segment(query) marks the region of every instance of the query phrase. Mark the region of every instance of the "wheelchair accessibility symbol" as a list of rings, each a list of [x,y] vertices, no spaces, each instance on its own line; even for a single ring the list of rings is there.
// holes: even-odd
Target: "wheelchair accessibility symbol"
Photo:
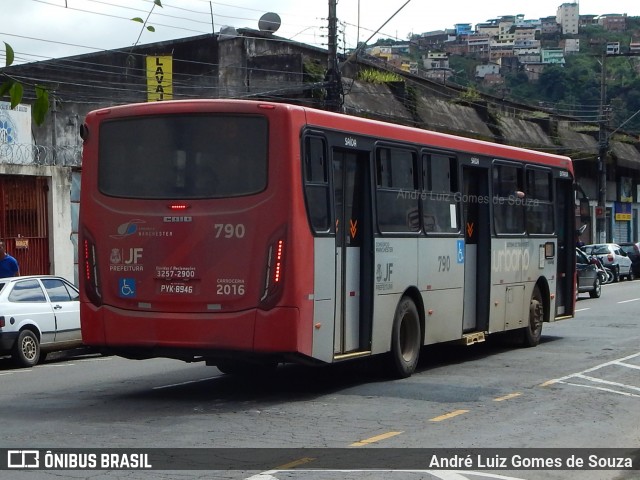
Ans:
[[[458,240],[457,243],[457,263],[461,264],[464,263],[464,240]]]
[[[119,294],[121,297],[130,298],[136,297],[136,286],[134,278],[120,278],[119,281]]]

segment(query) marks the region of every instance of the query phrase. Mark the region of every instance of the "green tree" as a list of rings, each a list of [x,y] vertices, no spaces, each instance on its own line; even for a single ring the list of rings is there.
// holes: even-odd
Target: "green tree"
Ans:
[[[540,76],[539,83],[540,92],[548,99],[551,101],[556,102],[562,99],[570,90],[570,85],[568,76],[564,68],[554,65],[545,69]]]
[[[24,85],[8,74],[4,72],[0,78],[2,82],[0,85],[0,98],[8,96],[12,109],[16,107],[22,100],[24,93]],[[46,88],[37,84],[27,84],[35,90],[36,99],[32,107],[32,114],[35,122],[39,125],[43,123],[49,107],[49,94]],[[14,50],[8,43],[4,42],[5,47],[6,67],[12,66],[15,56]]]

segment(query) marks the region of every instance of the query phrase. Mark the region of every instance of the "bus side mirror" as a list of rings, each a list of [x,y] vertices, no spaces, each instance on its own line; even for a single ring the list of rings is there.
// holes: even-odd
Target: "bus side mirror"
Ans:
[[[589,200],[586,198],[581,198],[579,201],[580,216],[581,222],[585,223],[589,223],[591,219],[590,210]]]

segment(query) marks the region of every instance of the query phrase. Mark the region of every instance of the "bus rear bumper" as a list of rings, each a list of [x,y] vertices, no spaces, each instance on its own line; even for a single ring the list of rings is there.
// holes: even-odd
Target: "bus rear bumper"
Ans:
[[[305,337],[298,308],[292,307],[276,307],[268,311],[255,309],[239,312],[201,314],[146,312],[123,310],[107,306],[98,308],[89,303],[81,303],[81,319],[83,343],[89,346],[118,349],[125,346],[129,350],[139,349],[141,353],[145,350],[150,351],[169,349],[175,352],[184,352],[185,356],[202,355],[226,351],[241,351],[249,353],[297,353],[308,355],[310,351],[310,343],[304,341]],[[147,357],[164,355],[147,354]]]

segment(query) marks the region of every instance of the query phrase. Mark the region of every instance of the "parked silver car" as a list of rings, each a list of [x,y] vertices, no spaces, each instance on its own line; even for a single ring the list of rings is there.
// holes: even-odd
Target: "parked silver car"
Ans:
[[[633,281],[635,277],[632,267],[632,261],[625,252],[618,244],[612,243],[597,244],[586,245],[581,249],[589,255],[597,256],[605,267],[610,268],[614,275],[614,282],[618,281],[623,277]]]
[[[601,296],[602,286],[600,278],[595,264],[592,263],[587,256],[580,249],[576,248],[576,269],[577,273],[576,300],[579,296],[579,293],[588,292],[591,298],[598,298]]]
[[[61,277],[44,275],[0,278],[0,355],[10,354],[19,366],[30,367],[43,360],[48,352],[78,347],[82,345],[79,310],[78,290],[69,282]]]

